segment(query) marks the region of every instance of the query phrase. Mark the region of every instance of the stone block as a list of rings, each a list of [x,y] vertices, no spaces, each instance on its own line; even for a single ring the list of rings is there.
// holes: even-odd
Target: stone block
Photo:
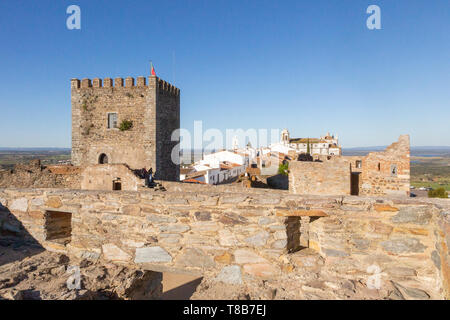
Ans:
[[[243,203],[247,198],[247,196],[245,195],[237,195],[233,196],[228,196],[221,198],[221,203],[224,204],[230,204]]]
[[[215,263],[212,257],[207,255],[201,250],[194,248],[186,248],[182,254],[177,257],[177,264],[183,266],[190,267],[209,268],[214,267]]]
[[[370,231],[378,234],[388,235],[393,232],[393,227],[379,221],[371,221],[369,224],[369,228],[372,230]]]
[[[28,202],[27,198],[20,198],[13,200],[9,206],[9,209],[12,211],[17,211],[26,212],[28,208]]]
[[[385,204],[374,204],[374,210],[378,212],[395,212],[399,211],[399,209],[395,207]]]
[[[423,252],[426,248],[418,239],[414,238],[403,238],[399,239],[391,240],[381,242],[381,245],[384,250],[395,254],[410,253],[416,253]]]
[[[262,231],[258,233],[246,238],[244,241],[250,245],[258,247],[265,246],[270,235],[269,233],[265,231]]]
[[[277,230],[279,231],[274,232],[274,236],[275,240],[278,240],[287,239],[287,235],[286,231],[281,230]]]
[[[243,266],[243,268],[244,272],[253,276],[264,278],[267,278],[275,276],[279,274],[280,273],[280,269],[276,266],[272,264],[266,263],[257,263],[255,264],[247,264]]]
[[[233,233],[227,229],[222,229],[224,230],[219,230],[218,235],[219,233],[219,241],[220,245],[228,247],[231,246],[236,246],[238,243],[238,241]]]
[[[135,216],[139,216],[141,212],[141,210],[140,206],[136,205],[125,205],[122,210],[123,214],[128,215]]]
[[[209,233],[218,231],[220,226],[219,225],[217,222],[209,221],[199,221],[197,222],[193,222],[191,225],[191,227],[193,231]]]
[[[396,277],[416,277],[417,275],[417,273],[415,269],[406,267],[390,267],[386,269],[385,268],[385,272],[391,276]]]
[[[44,204],[44,200],[43,197],[37,197],[39,198],[35,198],[31,199],[30,204],[33,206],[40,206]]]
[[[62,202],[60,198],[59,197],[51,196],[53,197],[48,197],[48,198],[45,204],[47,207],[54,208],[60,208],[62,206]]]
[[[424,207],[402,207],[398,213],[395,216],[391,218],[392,222],[401,224],[402,223],[407,223],[423,225],[428,224],[432,216],[432,214],[428,208]]]
[[[164,225],[159,227],[159,228],[161,232],[174,233],[183,233],[190,230],[190,227],[187,225],[178,224],[174,224],[172,225]]]
[[[346,257],[350,255],[346,252],[338,250],[325,248],[321,251],[327,256],[334,257]]]
[[[165,233],[159,235],[160,241],[158,242],[169,244],[174,244],[179,242],[182,237],[180,234],[175,234]]]
[[[414,235],[428,236],[429,235],[429,231],[425,229],[421,228],[414,228],[398,227],[394,227],[393,231],[394,233],[398,233]]]
[[[195,212],[194,216],[197,221],[210,221],[211,219],[211,213],[209,212]]]
[[[267,225],[275,222],[275,219],[267,217],[262,217],[258,220],[258,224],[261,225]]]
[[[122,239],[121,242],[125,245],[129,247],[136,248],[144,247],[145,243],[144,241],[138,241],[130,239]]]
[[[268,261],[264,258],[249,250],[245,249],[238,249],[234,251],[235,263],[240,264],[245,264],[264,263],[268,263]]]
[[[216,277],[215,280],[221,282],[229,284],[239,285],[242,284],[242,275],[240,267],[236,265],[232,266],[227,266],[223,268],[222,269]]]
[[[320,210],[305,210],[301,209],[303,210],[277,210],[276,214],[277,216],[296,217],[308,216],[309,217],[326,217],[328,216],[324,211]]]
[[[177,219],[173,217],[161,215],[153,214],[149,214],[145,216],[147,220],[153,223],[173,223],[177,222]]]
[[[279,249],[286,248],[287,246],[287,239],[283,239],[281,240],[277,240],[273,242],[271,247],[275,249]]]
[[[105,258],[107,260],[118,262],[125,262],[131,260],[131,255],[130,255],[115,245],[115,244],[110,243],[102,246],[102,251]]]
[[[225,264],[230,264],[232,262],[233,258],[233,257],[230,253],[226,252],[224,254],[216,256],[214,259],[217,262]]]
[[[135,259],[135,263],[144,263],[171,262],[172,258],[168,252],[162,248],[158,246],[153,246],[155,247],[149,247],[137,248],[136,250]]]
[[[248,219],[235,213],[225,213],[220,216],[219,221],[224,224],[228,225],[232,225],[241,224],[247,223]]]

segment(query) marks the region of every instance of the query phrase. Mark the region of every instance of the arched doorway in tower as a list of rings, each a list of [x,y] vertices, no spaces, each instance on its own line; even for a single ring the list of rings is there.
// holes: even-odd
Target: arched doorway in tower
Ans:
[[[108,156],[106,154],[102,153],[103,154],[100,154],[98,163],[101,164],[107,164],[108,162]]]

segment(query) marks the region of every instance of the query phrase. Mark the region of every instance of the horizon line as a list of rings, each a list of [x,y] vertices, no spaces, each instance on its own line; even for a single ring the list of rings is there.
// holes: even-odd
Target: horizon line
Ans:
[[[29,147],[18,147],[14,146],[16,147],[0,147],[0,150],[5,149],[12,149],[10,150],[19,149],[73,149],[70,147],[59,147],[49,146],[41,147],[43,146]],[[439,148],[450,148],[450,145],[413,145],[409,147],[412,148],[428,148],[432,147]],[[343,149],[367,148],[384,148],[390,146],[388,145],[379,145],[375,146],[358,146],[340,147]],[[191,148],[191,150],[215,150],[214,148],[212,149],[199,149]],[[179,150],[186,150],[189,148],[182,148]],[[226,150],[231,150],[231,148],[229,149],[224,149]],[[265,146],[263,147],[267,147],[269,146]],[[262,147],[257,147],[260,148]]]

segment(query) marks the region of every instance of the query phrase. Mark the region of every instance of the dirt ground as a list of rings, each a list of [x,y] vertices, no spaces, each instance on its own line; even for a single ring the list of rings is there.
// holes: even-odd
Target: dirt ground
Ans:
[[[96,264],[86,261],[71,261],[67,256],[46,251],[38,244],[21,240],[2,238],[0,242],[0,299],[27,299],[31,300],[52,299],[64,300],[69,299],[142,299],[147,298],[140,288],[135,289],[136,285],[144,280],[148,283],[154,283],[155,288],[141,288],[152,293],[152,298],[166,300],[189,300],[203,278],[186,274],[160,273],[147,272],[109,264]],[[72,265],[79,265],[83,278],[81,290],[71,290],[67,288],[67,282],[71,274],[67,269]],[[158,277],[162,277],[162,288],[157,287]],[[133,286],[134,293],[126,289]],[[158,295],[157,290],[162,290]]]
[[[189,300],[203,279],[200,277],[183,274],[163,273],[163,293],[161,297],[162,300]]]
[[[86,260],[71,260],[68,256],[43,250],[39,245],[10,239],[0,239],[0,299],[17,300],[130,300],[160,299],[162,292],[162,273],[149,271],[102,262],[93,262]],[[76,269],[80,276],[76,278]]]

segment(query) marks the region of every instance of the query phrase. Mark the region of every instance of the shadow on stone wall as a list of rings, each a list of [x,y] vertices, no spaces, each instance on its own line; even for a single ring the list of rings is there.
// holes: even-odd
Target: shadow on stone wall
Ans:
[[[270,188],[275,189],[285,190],[289,190],[289,179],[287,175],[277,174],[277,175],[267,178],[267,183]]]
[[[9,209],[0,203],[0,266],[13,262],[22,260],[27,257],[35,255],[45,251],[41,244],[37,240],[31,236],[21,222],[11,213]]]

